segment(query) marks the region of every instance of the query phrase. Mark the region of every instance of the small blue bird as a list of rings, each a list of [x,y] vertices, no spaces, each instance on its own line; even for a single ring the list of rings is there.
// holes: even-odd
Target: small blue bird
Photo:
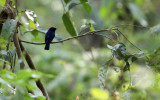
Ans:
[[[49,50],[50,44],[55,36],[55,32],[56,28],[55,27],[51,27],[48,31],[45,36],[45,42],[46,46],[45,44],[45,50]]]

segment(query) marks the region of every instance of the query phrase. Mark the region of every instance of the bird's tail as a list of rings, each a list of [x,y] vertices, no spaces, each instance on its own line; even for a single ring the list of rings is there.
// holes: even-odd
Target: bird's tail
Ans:
[[[50,46],[50,44],[48,42],[45,46],[45,50],[49,50]]]

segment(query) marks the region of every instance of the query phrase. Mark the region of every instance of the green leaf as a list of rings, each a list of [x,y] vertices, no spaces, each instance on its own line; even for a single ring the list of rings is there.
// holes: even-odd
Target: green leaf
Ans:
[[[91,13],[92,8],[91,7],[88,2],[84,2],[86,3],[82,3],[84,8],[85,8],[88,13]]]
[[[6,50],[2,50],[1,53],[2,58],[6,61],[10,62],[10,58],[7,51]]]
[[[107,47],[112,50],[114,50],[116,49],[112,46],[107,44]]]
[[[147,26],[148,24],[147,19],[146,21],[146,17],[143,12],[138,5],[134,4],[135,3],[130,3],[129,6],[129,8],[134,18],[143,26]]]
[[[29,28],[32,29],[37,29],[36,25],[33,21],[29,20]]]
[[[35,29],[32,31],[31,30],[32,35],[36,38],[38,35],[38,33],[39,31]]]
[[[96,29],[94,28],[95,22],[92,20],[84,20],[84,25],[81,26],[80,29],[82,31],[89,28],[92,32],[93,31]]]
[[[87,28],[88,28],[86,24],[85,24],[80,27],[80,31],[82,31],[86,29]]]
[[[29,84],[26,84],[26,88],[31,91],[33,91],[37,89],[33,86]]]
[[[92,23],[88,23],[90,30],[93,31],[95,30],[94,27]]]
[[[118,59],[120,60],[125,59],[126,47],[123,43],[119,43],[117,44],[113,47],[114,46],[107,45],[107,47],[113,51],[113,55]]]
[[[160,24],[159,24],[155,26],[154,25],[151,29],[150,27],[150,30],[152,34],[156,34],[160,33]]]
[[[81,4],[82,3],[88,2],[88,0],[80,0]]]
[[[134,56],[133,56],[131,60],[132,60],[132,62],[136,61],[138,58]]]
[[[77,5],[81,3],[74,3],[74,2],[70,4],[69,3],[68,10],[70,10]]]
[[[22,31],[26,31],[26,27],[22,26],[21,25],[19,29]]]
[[[62,17],[63,21],[64,24],[66,29],[69,33],[71,36],[76,36],[77,34],[76,30],[72,22],[71,21],[69,14],[70,13],[64,13]]]
[[[138,56],[138,58],[142,58],[146,56],[146,54],[141,54],[143,55]]]
[[[125,57],[124,61],[127,62],[128,62],[128,61],[130,57],[132,62],[133,62],[137,60],[138,58],[136,56],[132,55],[125,55]]]
[[[145,52],[143,51],[138,51],[133,53],[132,54],[132,55],[136,55],[143,54]]]
[[[12,19],[9,20],[8,20],[3,24],[2,31],[2,37],[10,42],[14,34],[16,29],[17,21]]]
[[[3,84],[8,84],[5,80],[0,77],[0,83]]]
[[[47,73],[43,74],[43,76],[48,78],[52,78],[52,79],[56,77],[55,75],[51,74],[45,74]]]
[[[117,43],[114,47],[110,45],[107,44],[107,47],[112,50],[114,51],[119,50],[123,53],[127,52],[126,51],[126,46],[122,43]]]
[[[126,71],[128,71],[130,70],[130,66],[129,62],[126,62],[126,64],[124,68],[123,69],[124,73]]]
[[[11,52],[11,56],[13,57],[16,53],[16,48],[14,48]]]
[[[133,55],[125,55],[125,57],[124,61],[127,62],[129,58],[133,57]]]
[[[123,43],[119,43],[114,46],[116,50],[118,50],[123,53],[127,52],[126,51],[126,47]]]
[[[0,7],[3,7],[5,5],[5,1],[7,0],[0,0]]]
[[[64,1],[66,4],[70,2],[72,0],[64,0]]]
[[[46,100],[46,97],[42,96],[38,96],[37,99],[40,100]]]
[[[113,51],[114,56],[119,60],[123,60],[125,57],[125,56],[119,49],[115,51]]]
[[[86,10],[89,14],[90,13],[92,9],[88,2],[88,0],[80,0],[80,2]]]
[[[23,12],[24,14],[26,10],[22,9],[19,9],[18,16],[22,16]],[[20,27],[22,27],[21,25]]]
[[[132,58],[132,62],[136,61],[138,58],[142,58],[146,56],[144,53],[144,51],[139,51],[132,53],[133,57]],[[137,57],[135,57],[135,55],[140,55]]]
[[[11,0],[12,2],[12,6],[14,9],[16,5],[17,7],[16,2],[15,0]]]
[[[6,81],[10,83],[16,81],[16,74],[13,73],[6,70],[1,70],[0,72],[0,76]]]
[[[20,85],[20,83],[23,84],[29,80],[35,80],[39,79],[42,75],[42,73],[32,70],[28,70],[30,69],[26,70],[22,70],[17,73],[17,79],[20,80],[19,83]]]
[[[30,93],[29,92],[29,96],[32,98],[35,98],[39,100],[45,100],[47,99],[43,96],[40,96],[34,95]]]

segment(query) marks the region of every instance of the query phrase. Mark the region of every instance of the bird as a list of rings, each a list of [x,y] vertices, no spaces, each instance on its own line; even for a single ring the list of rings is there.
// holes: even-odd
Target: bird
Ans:
[[[44,49],[47,50],[49,50],[50,46],[50,44],[54,38],[55,36],[56,27],[53,27],[49,28],[49,29],[46,34],[45,37],[45,44],[46,44]]]

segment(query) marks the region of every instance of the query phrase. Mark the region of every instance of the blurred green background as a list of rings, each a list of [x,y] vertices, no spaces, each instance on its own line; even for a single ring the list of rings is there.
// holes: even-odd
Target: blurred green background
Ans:
[[[159,100],[160,96],[160,83],[159,85],[160,79],[159,71],[160,65],[160,56],[159,50],[160,38],[159,34],[160,28],[159,22],[160,22],[160,0],[89,0],[88,2],[92,9],[89,14],[82,4],[77,5],[72,8],[69,12],[71,16],[71,20],[74,25],[76,29],[78,34],[82,34],[81,26],[89,23],[94,26],[96,30],[111,28],[118,25],[119,30],[134,44],[147,54],[146,55],[151,59],[149,61],[144,57],[131,64],[130,71],[125,72],[121,71],[125,64],[125,61],[114,58],[111,64],[106,65],[105,62],[112,58],[112,54],[111,49],[107,48],[107,44],[114,46],[116,44],[111,41],[104,38],[98,36],[92,37],[87,36],[87,37],[76,39],[70,40],[63,43],[56,44],[52,44],[49,51],[44,51],[44,45],[35,45],[23,43],[26,49],[30,55],[38,70],[43,73],[53,75],[53,77],[48,77],[44,75],[41,79],[49,94],[51,100],[75,100],[76,96],[79,96],[80,100]],[[37,16],[37,22],[39,23],[39,27],[44,29],[48,29],[53,26],[57,27],[56,33],[63,39],[71,36],[67,31],[63,23],[62,17],[65,11],[64,10],[63,3],[66,10],[73,3],[79,2],[79,0],[72,0],[67,4],[62,0],[18,0],[18,7],[19,11],[22,9],[29,9],[33,11]],[[22,41],[23,40],[35,42],[44,42],[45,35],[39,32],[35,37],[31,32],[26,32],[28,28],[28,21],[25,15],[21,14],[20,20],[23,24],[22,28],[25,28],[19,35]],[[126,45],[128,55],[138,51],[135,47],[128,42],[119,32],[105,32],[101,33],[114,39],[116,38],[116,34],[118,34],[119,41]],[[19,68],[18,62],[15,67],[17,71]],[[40,90],[36,90],[38,95],[42,94],[38,91]],[[33,86],[36,85],[32,82]],[[13,99],[16,100],[21,100],[19,99]],[[29,99],[23,99],[26,100],[31,100]],[[2,4],[0,9],[2,9]]]

